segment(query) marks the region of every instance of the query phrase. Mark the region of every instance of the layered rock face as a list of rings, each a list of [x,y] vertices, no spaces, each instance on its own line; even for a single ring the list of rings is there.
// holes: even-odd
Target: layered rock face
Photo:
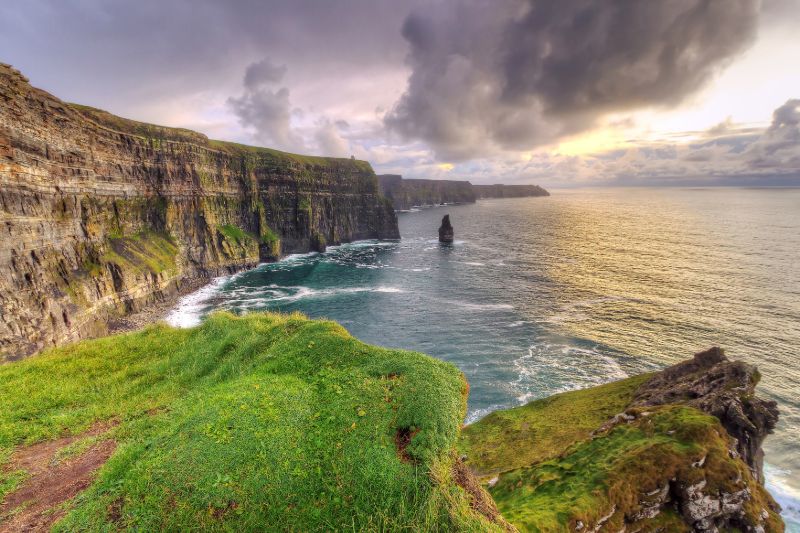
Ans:
[[[0,269],[0,360],[18,358],[47,346],[105,333],[107,319],[130,312],[177,290],[186,279],[228,273],[276,259],[287,253],[324,249],[326,245],[367,238],[399,238],[396,217],[390,203],[379,194],[373,169],[365,161],[311,157],[211,140],[199,133],[129,121],[92,108],[67,104],[45,92],[31,87],[25,77],[8,65],[0,64]]]
[[[493,185],[473,185],[473,189],[478,199],[491,198],[507,198],[530,197],[549,196],[548,191],[537,185],[511,185],[495,184]]]
[[[474,203],[476,199],[471,183],[466,181],[416,179],[405,179],[398,175],[379,175],[378,180],[381,193],[393,202],[395,210],[408,210],[415,206],[432,205],[438,205],[448,203]]]

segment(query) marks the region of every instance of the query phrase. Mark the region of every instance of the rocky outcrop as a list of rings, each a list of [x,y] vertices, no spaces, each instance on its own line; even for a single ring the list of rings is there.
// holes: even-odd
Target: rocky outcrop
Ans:
[[[424,206],[459,203],[473,203],[476,199],[472,186],[468,181],[414,179],[405,179],[398,175],[378,175],[379,188],[382,194],[389,199],[397,210],[407,210],[417,206]]]
[[[495,184],[491,185],[473,185],[473,189],[478,199],[495,198],[510,198],[550,196],[549,192],[537,185],[514,185]]]
[[[550,196],[547,191],[537,185],[473,185],[468,181],[420,179],[406,179],[399,175],[387,174],[378,176],[379,191],[392,202],[396,210],[404,211],[415,207],[464,203],[474,203],[477,199],[488,198],[502,198],[544,196]]]
[[[497,412],[463,429],[460,449],[467,465],[483,479],[503,516],[520,530],[580,532],[618,531],[635,532],[668,531],[778,533],[784,531],[780,508],[763,485],[761,444],[777,423],[778,413],[775,403],[755,396],[759,373],[752,365],[728,360],[718,347],[696,354],[693,359],[650,375],[638,376],[596,387],[564,393],[509,410]]]
[[[287,253],[326,249],[325,245],[367,238],[399,238],[397,223],[391,204],[378,193],[376,177],[368,162],[303,156],[212,140],[196,132],[129,121],[89,107],[67,104],[45,92],[31,87],[25,77],[9,66],[0,63],[0,360],[18,358],[47,346],[105,333],[107,321],[174,293],[187,278],[216,276],[276,259]]]
[[[655,375],[637,390],[632,406],[650,406],[680,403],[694,407],[719,419],[725,429],[736,441],[736,452],[749,466],[754,476],[760,483],[764,482],[762,444],[767,435],[773,432],[778,420],[778,408],[776,402],[755,397],[755,388],[760,379],[760,374],[755,366],[739,361],[729,361],[721,348],[715,347],[706,351],[695,354],[693,359],[670,367]]]
[[[454,239],[454,230],[449,218],[449,214],[447,214],[443,217],[441,225],[438,231],[439,237],[439,241],[443,243],[452,243]]]

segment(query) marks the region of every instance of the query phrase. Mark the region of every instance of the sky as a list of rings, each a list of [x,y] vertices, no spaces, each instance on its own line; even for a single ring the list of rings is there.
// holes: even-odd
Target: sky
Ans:
[[[136,0],[4,0],[0,5],[0,60],[21,70],[33,84],[67,101],[95,106],[127,118],[200,131],[210,137],[304,153],[365,159],[380,173],[394,173],[413,178],[466,179],[476,183],[534,183],[549,187],[624,185],[800,185],[800,0],[426,0]]]

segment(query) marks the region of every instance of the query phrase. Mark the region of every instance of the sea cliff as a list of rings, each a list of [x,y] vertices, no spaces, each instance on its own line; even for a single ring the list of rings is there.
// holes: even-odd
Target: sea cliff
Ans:
[[[491,185],[473,185],[473,189],[478,199],[491,198],[509,198],[528,197],[549,196],[549,192],[537,185],[525,185],[527,184],[515,185],[493,184]]]
[[[393,174],[378,175],[379,191],[391,201],[396,210],[408,210],[416,206],[425,206],[458,203],[474,203],[477,199],[486,198],[500,198],[550,196],[547,191],[536,185],[473,185],[469,181],[447,180],[417,179],[406,179],[399,175]]]
[[[471,203],[477,200],[470,181],[410,179],[403,178],[399,175],[386,174],[378,176],[379,187],[382,194],[389,199],[397,210],[408,210],[415,206],[448,204],[453,203]]]
[[[372,167],[365,161],[305,156],[212,140],[199,133],[127,120],[96,109],[66,103],[30,85],[24,76],[8,65],[0,65],[0,359],[18,358],[49,346],[105,333],[109,319],[135,311],[178,290],[188,280],[233,272],[295,252],[324,249],[326,245],[366,238],[399,238],[397,223],[391,204],[380,195]]]

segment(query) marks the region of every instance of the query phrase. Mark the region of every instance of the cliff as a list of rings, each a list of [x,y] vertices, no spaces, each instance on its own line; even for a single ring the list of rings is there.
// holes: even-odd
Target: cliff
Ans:
[[[549,196],[548,191],[537,185],[511,185],[495,184],[493,185],[473,185],[473,189],[478,199],[491,198],[507,198],[530,197]]]
[[[161,324],[134,333],[103,338],[52,349],[36,357],[0,366],[0,531],[125,531],[502,531],[505,524],[488,496],[460,464],[453,450],[466,409],[467,382],[454,366],[421,354],[364,345],[333,322],[309,320],[302,316],[255,313],[240,318],[224,313],[211,315],[200,327],[181,331]]]
[[[464,429],[460,448],[473,472],[485,481],[502,515],[520,530],[543,531],[616,531],[779,532],[784,530],[778,506],[763,486],[761,443],[774,427],[778,416],[776,404],[755,396],[759,375],[754,366],[728,360],[717,347],[658,373],[636,377],[598,387],[561,394],[514,409],[496,412]]]
[[[547,191],[537,185],[474,185],[467,181],[418,179],[406,179],[399,175],[390,174],[378,175],[378,182],[380,193],[390,200],[396,210],[408,210],[416,206],[426,206],[457,203],[474,203],[477,199],[488,198],[503,198],[549,196]]]
[[[398,175],[378,175],[379,189],[384,196],[389,199],[397,210],[408,210],[415,206],[448,204],[453,203],[470,203],[475,202],[476,198],[471,184],[467,181],[412,179],[405,179]]]
[[[399,238],[396,218],[390,204],[380,195],[373,169],[364,161],[303,156],[213,140],[195,132],[130,121],[93,108],[67,104],[45,92],[31,87],[25,77],[8,65],[0,64],[0,323],[0,360],[21,357],[47,346],[105,333],[108,319],[131,312],[176,291],[189,278],[215,276],[274,260],[287,253],[324,249],[326,245],[366,238]]]

